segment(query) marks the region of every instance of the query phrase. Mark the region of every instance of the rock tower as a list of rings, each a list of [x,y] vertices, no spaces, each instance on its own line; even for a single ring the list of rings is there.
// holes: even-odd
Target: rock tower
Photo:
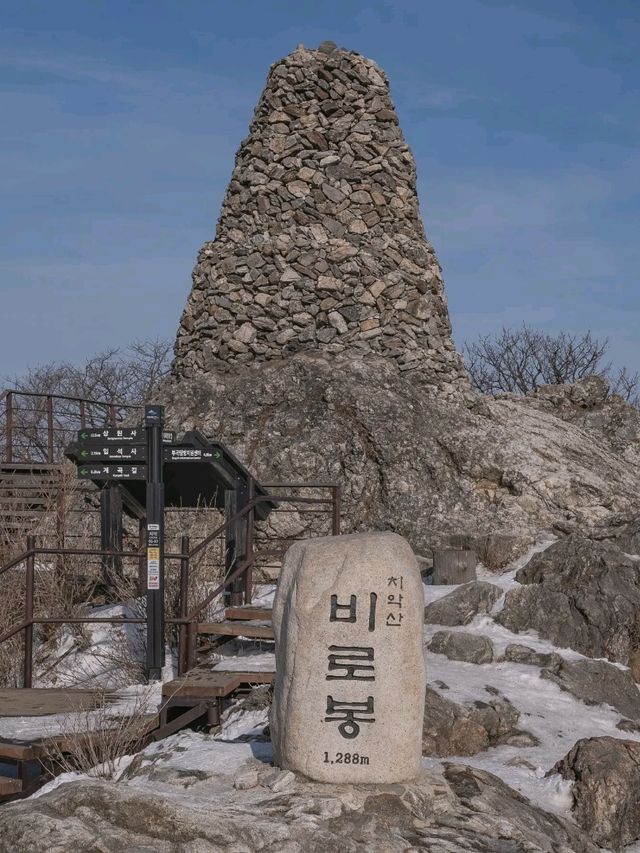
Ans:
[[[437,392],[448,394],[468,387],[460,356],[453,345],[440,265],[425,235],[418,207],[415,162],[401,132],[385,74],[374,62],[328,42],[313,50],[301,46],[272,67],[247,137],[241,145],[219,219],[215,240],[203,244],[193,274],[193,286],[177,332],[175,376],[188,379],[216,370],[228,370],[245,363],[285,358],[302,350],[322,350],[326,353],[384,358]]]

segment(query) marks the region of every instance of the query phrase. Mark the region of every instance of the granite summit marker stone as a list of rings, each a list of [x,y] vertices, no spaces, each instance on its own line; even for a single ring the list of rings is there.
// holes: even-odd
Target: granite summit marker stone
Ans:
[[[273,610],[277,669],[271,725],[275,764],[319,781],[337,783],[390,783],[412,780],[420,774],[421,743],[426,681],[422,639],[424,596],[418,564],[407,541],[393,533],[375,533],[313,539],[293,544],[285,556]]]

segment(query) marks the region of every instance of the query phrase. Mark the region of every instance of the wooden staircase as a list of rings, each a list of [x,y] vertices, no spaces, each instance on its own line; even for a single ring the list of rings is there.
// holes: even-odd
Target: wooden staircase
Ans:
[[[219,724],[225,699],[238,690],[246,689],[251,684],[271,684],[276,673],[262,670],[227,671],[218,668],[219,662],[213,665],[205,661],[190,669],[186,674],[163,685],[163,707],[161,713],[161,723],[157,735],[163,737],[176,731],[181,727],[180,723],[190,711],[194,718],[205,716],[210,724]],[[272,615],[271,609],[253,606],[227,607],[222,622],[198,624],[198,633],[219,637],[238,637],[261,640],[273,640]]]
[[[252,639],[273,640],[274,636],[271,621],[272,610],[253,606],[226,607],[224,621],[209,623],[198,623],[197,634],[218,636],[241,637]]]
[[[60,504],[62,472],[60,465],[45,463],[11,463],[1,462],[0,467],[0,534],[6,531],[7,534],[26,535],[40,528],[47,517],[57,510],[60,514],[63,509]]]

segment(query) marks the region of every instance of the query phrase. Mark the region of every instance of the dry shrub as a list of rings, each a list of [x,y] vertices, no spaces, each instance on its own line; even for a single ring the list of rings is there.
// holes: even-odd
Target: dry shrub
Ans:
[[[36,555],[34,570],[34,617],[70,619],[89,616],[88,608],[112,602],[128,602],[135,616],[144,617],[144,601],[137,598],[138,559],[125,561],[122,575],[106,580],[100,558],[76,554]],[[25,524],[24,529],[8,528],[0,536],[4,544],[5,561],[26,551],[26,534],[36,535],[36,547],[57,548],[95,549],[100,547],[98,492],[77,480],[74,466],[65,464],[59,470],[59,474],[44,505],[44,509],[31,525]],[[89,626],[77,623],[68,625],[48,624],[34,626],[34,676],[55,677],[55,667],[71,652],[88,648],[91,640]],[[26,560],[0,575],[0,624],[5,631],[23,621],[25,610]],[[104,668],[115,672],[122,671],[128,683],[142,680],[141,655],[122,633],[113,629],[114,642],[104,653]],[[22,686],[23,632],[0,646],[0,686]],[[70,632],[74,640],[74,649],[58,655],[65,632]],[[69,684],[91,681],[92,675],[80,667]],[[127,541],[126,548],[137,549],[137,532],[135,542]]]
[[[102,692],[95,707],[71,713],[62,731],[48,735],[47,769],[53,769],[55,775],[64,772],[81,772],[96,777],[112,779],[117,775],[119,761],[122,757],[136,752],[143,747],[145,740],[156,714],[150,714],[148,710],[150,703],[150,689],[136,696],[132,709],[125,714],[115,714],[109,694]]]

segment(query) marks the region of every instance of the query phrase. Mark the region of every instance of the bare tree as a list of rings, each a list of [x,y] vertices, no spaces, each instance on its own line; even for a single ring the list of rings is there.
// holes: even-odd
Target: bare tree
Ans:
[[[12,417],[14,438],[13,461],[47,459],[49,454],[48,443],[50,438],[47,426],[49,417],[53,418],[54,451],[57,456],[70,440],[79,426],[103,427],[114,411],[118,419],[125,417],[138,421],[140,412],[124,407],[140,407],[151,399],[170,368],[171,344],[164,340],[136,341],[125,350],[111,349],[93,356],[80,365],[64,362],[53,362],[27,369],[24,374],[6,382],[6,387],[17,392]],[[52,401],[52,412],[47,412],[43,398],[48,395],[97,401],[101,404],[83,404],[82,424],[79,423],[79,404],[72,399],[56,399]],[[7,428],[0,411],[0,439]]]
[[[494,394],[507,392],[525,394],[541,385],[572,383],[589,375],[600,374],[609,380],[612,391],[637,406],[640,390],[640,376],[623,368],[617,374],[612,372],[611,365],[603,362],[608,349],[608,340],[595,339],[590,332],[572,335],[563,331],[554,336],[525,325],[518,329],[503,328],[499,334],[482,336],[464,347],[465,363],[474,386],[484,393]]]
[[[53,394],[99,400],[108,403],[118,403],[134,405],[141,405],[148,401],[156,388],[169,371],[171,347],[169,342],[161,340],[136,341],[125,350],[113,349],[98,353],[79,366],[68,362],[54,362],[27,369],[23,375],[14,378],[10,384],[15,390],[40,394]]]
[[[640,372],[631,373],[626,367],[622,367],[616,374],[609,375],[611,391],[621,397],[635,407],[640,409]]]

